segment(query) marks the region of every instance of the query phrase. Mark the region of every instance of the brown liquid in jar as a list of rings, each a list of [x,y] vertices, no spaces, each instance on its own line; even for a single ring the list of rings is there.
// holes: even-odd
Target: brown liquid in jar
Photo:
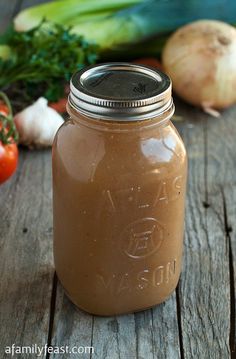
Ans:
[[[174,126],[168,119],[166,114],[141,121],[132,121],[116,118],[108,121],[85,116],[68,104],[68,110],[71,117],[60,129],[55,139],[53,149],[53,188],[54,222],[54,256],[57,275],[70,299],[80,308],[88,312],[99,315],[111,315],[142,310],[162,302],[175,290],[180,275],[183,241],[184,209],[187,165],[185,148]]]

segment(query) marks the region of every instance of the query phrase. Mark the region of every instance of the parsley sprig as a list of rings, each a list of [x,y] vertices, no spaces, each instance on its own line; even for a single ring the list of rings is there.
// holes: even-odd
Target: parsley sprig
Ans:
[[[50,101],[55,101],[64,95],[64,91],[65,83],[68,83],[73,72],[87,65],[95,63],[97,59],[97,45],[87,42],[83,37],[73,33],[70,28],[57,24],[53,24],[43,20],[39,25],[31,30],[24,32],[16,32],[12,26],[0,40],[0,43],[9,46],[11,51],[9,56],[5,59],[0,58],[0,89],[7,91],[12,90],[14,94],[30,103],[38,97],[43,95]]]

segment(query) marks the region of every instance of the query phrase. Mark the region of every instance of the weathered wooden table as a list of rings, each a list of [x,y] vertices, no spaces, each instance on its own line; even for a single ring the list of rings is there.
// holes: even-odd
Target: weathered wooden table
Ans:
[[[155,358],[162,359],[190,358],[199,359],[226,359],[235,356],[235,325],[236,221],[236,108],[231,108],[218,119],[212,118],[198,110],[177,101],[177,114],[183,117],[183,121],[176,123],[187,148],[189,160],[189,181],[186,211],[185,245],[183,271],[177,290],[167,302],[152,309],[137,313],[109,318],[94,317],[76,309],[66,297],[54,273],[52,253],[52,223],[51,154],[50,150],[40,151],[28,151],[20,148],[20,163],[16,175],[0,188],[0,351],[0,358],[10,357],[4,351],[6,346],[17,345],[40,345],[50,344],[56,346],[94,346],[94,354],[84,353],[76,357],[104,359],[151,359]],[[33,3],[29,0],[0,0],[0,31],[4,29],[17,11]],[[46,358],[73,358],[74,354],[48,354]],[[25,354],[17,354],[18,358],[29,357]]]

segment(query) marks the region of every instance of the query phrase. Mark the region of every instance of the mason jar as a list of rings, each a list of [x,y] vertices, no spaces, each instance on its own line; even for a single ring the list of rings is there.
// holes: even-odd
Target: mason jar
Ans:
[[[53,144],[53,205],[54,227],[54,261],[57,275],[68,296],[75,305],[88,312],[98,315],[112,315],[143,310],[165,301],[176,288],[180,274],[182,257],[187,163],[185,147],[176,129],[170,120],[174,111],[171,90],[171,81],[166,75],[158,70],[139,65],[124,63],[107,63],[87,68],[74,74],[71,81],[67,110],[71,118],[59,129]]]

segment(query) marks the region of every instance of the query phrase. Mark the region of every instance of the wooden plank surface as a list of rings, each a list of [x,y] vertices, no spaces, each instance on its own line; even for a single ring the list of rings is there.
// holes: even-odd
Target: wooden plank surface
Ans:
[[[199,359],[226,359],[235,357],[235,302],[236,240],[235,236],[236,196],[236,107],[226,111],[220,119],[211,118],[199,111],[176,100],[178,115],[182,116],[183,121],[176,124],[185,142],[189,157],[189,183],[186,210],[186,228],[183,273],[177,290],[167,302],[152,309],[138,313],[108,318],[101,318],[92,316],[76,309],[66,297],[60,285],[53,275],[52,241],[51,180],[51,158],[50,151],[33,152],[21,150],[20,163],[17,173],[10,181],[0,187],[0,271],[1,275],[0,290],[0,357],[9,357],[2,354],[5,346],[15,343],[19,345],[38,345],[51,344],[55,346],[94,346],[94,354],[82,354],[82,358],[111,359],[163,359]],[[5,29],[11,17],[18,9],[32,5],[32,1],[0,1],[0,32]],[[75,358],[74,354],[61,354],[59,358]],[[59,356],[51,354],[46,357],[55,358]]]
[[[230,321],[230,290],[228,262],[229,258],[224,228],[224,218],[222,197],[220,192],[214,192],[215,183],[217,179],[215,163],[211,159],[212,146],[216,150],[216,141],[207,129],[207,125],[218,127],[224,118],[217,120],[206,115],[197,110],[187,111],[187,107],[182,113],[189,123],[182,124],[182,135],[188,150],[189,162],[189,185],[186,210],[186,226],[184,271],[179,286],[179,291],[181,310],[181,322],[183,342],[183,353],[185,358],[228,358],[230,354],[229,343]],[[222,161],[221,155],[218,160]]]
[[[0,358],[10,357],[4,354],[5,347],[13,344],[20,345],[30,345],[35,344],[46,345],[48,337],[48,327],[50,312],[50,302],[53,271],[52,256],[52,225],[50,169],[50,151],[29,152],[21,150],[20,164],[16,175],[7,183],[1,186],[0,191],[1,204],[0,209],[1,228],[0,233],[0,271],[1,275],[0,288]]]
[[[235,312],[236,264],[236,186],[236,113],[234,107],[226,112],[223,119],[215,126],[213,122],[208,122],[207,131],[208,143],[208,161],[209,172],[208,176],[209,188],[209,192],[215,200],[212,205],[215,212],[222,221],[222,227],[224,231],[224,235],[226,246],[228,259],[230,288],[230,303],[231,307],[230,326],[230,333],[229,342],[234,357],[236,357],[235,342]],[[219,214],[219,205],[216,201],[217,196],[221,196],[221,200],[223,209]],[[213,144],[217,142],[217,146]]]

